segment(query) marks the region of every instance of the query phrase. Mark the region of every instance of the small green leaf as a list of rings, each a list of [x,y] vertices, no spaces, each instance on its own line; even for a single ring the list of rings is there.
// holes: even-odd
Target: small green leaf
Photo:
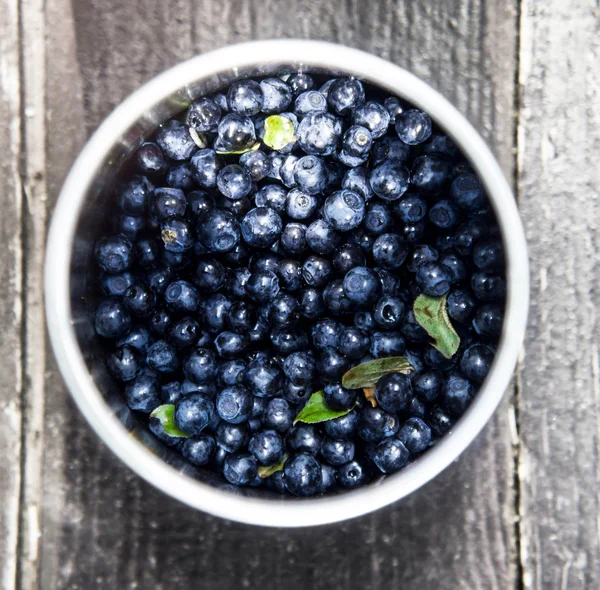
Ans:
[[[342,378],[342,386],[349,389],[373,388],[379,379],[388,373],[397,372],[407,374],[414,370],[406,357],[388,357],[366,362],[356,366],[348,371]]]
[[[184,432],[177,427],[174,420],[174,404],[165,404],[156,408],[150,415],[150,417],[159,419],[166,434],[173,437],[189,437],[190,435]]]
[[[297,422],[301,422],[309,424],[318,423],[334,419],[347,414],[351,411],[351,409],[338,411],[330,408],[324,403],[324,392],[321,390],[312,394],[308,401],[299,413],[294,421],[294,426]]]
[[[283,457],[277,464],[269,466],[259,466],[258,470],[258,474],[260,478],[266,478],[283,469],[284,464],[288,457],[285,453]]]
[[[445,358],[450,359],[455,354],[459,347],[460,343],[460,339],[453,327],[448,316],[446,306],[447,296],[437,297],[432,297],[425,295],[419,295],[415,301],[413,308],[416,320],[426,331],[434,341],[432,344]]]
[[[294,127],[291,120],[283,116],[277,115],[273,115],[265,119],[264,124],[264,133],[263,142],[268,146],[275,150],[281,150],[290,143],[296,140],[294,133]]]
[[[239,155],[243,154],[247,152],[254,151],[258,150],[260,146],[260,142],[257,142],[252,145],[244,149],[237,151],[217,151],[216,153],[220,154],[221,155]]]

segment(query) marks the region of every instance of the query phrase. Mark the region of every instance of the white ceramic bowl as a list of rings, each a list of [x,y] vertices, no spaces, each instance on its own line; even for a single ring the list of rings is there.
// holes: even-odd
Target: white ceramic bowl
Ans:
[[[45,278],[47,320],[53,348],[62,374],[77,405],[105,444],[136,473],[164,492],[190,506],[224,518],[259,525],[294,527],[324,524],[359,516],[401,499],[430,481],[460,455],[485,425],[498,404],[510,380],[524,334],[528,305],[528,266],[524,234],[513,195],[493,155],[477,132],[447,100],[418,78],[399,67],[367,53],[337,45],[314,41],[276,40],[232,46],[187,60],[158,76],[131,95],[102,124],[83,149],[65,181],[52,219],[47,250]],[[111,214],[100,206],[124,160],[157,125],[185,107],[197,97],[227,86],[236,78],[299,71],[353,75],[381,87],[425,110],[454,140],[481,176],[499,221],[507,257],[507,306],[501,339],[491,371],[469,409],[447,436],[408,468],[355,491],[315,499],[279,498],[261,490],[243,491],[218,483],[185,464],[138,426],[106,372],[90,319],[94,304],[87,296],[91,272],[90,253],[104,216]]]

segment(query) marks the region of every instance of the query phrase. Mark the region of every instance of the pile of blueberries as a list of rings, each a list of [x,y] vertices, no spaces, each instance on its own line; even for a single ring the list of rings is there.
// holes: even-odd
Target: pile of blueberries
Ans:
[[[136,152],[115,190],[115,214],[107,233],[95,243],[99,299],[94,318],[96,332],[106,342],[106,365],[115,379],[123,383],[125,402],[147,422],[151,432],[193,464],[220,473],[232,485],[262,486],[300,496],[320,494],[331,488],[356,488],[381,475],[402,469],[439,440],[465,411],[488,372],[502,325],[506,285],[504,254],[498,226],[481,182],[454,144],[423,112],[355,78],[324,79],[298,72],[288,76],[236,81],[225,92],[196,100],[180,117],[167,121]],[[415,317],[412,304],[420,294],[446,298],[447,315],[462,342],[450,360],[439,352]],[[404,355],[415,370],[409,374],[390,373],[377,382],[374,406],[360,390],[344,389],[340,379],[351,368],[372,359]],[[315,424],[293,423],[312,393],[323,389],[325,406],[344,415]],[[293,139],[275,151],[265,143],[266,118],[280,116],[293,131]],[[166,432],[164,421],[149,414],[162,405],[173,405],[173,422],[184,436]],[[272,474],[265,476],[264,468],[278,465]]]

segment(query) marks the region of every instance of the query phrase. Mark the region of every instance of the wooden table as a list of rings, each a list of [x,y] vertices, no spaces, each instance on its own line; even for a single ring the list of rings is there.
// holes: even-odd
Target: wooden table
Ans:
[[[596,0],[306,0],[146,0],[0,0],[0,274],[2,281],[0,304],[0,587],[4,589],[280,589],[380,588],[443,589],[596,589],[600,587],[600,399],[597,302],[599,295],[600,199],[600,10]],[[412,70],[451,99],[489,141],[515,190],[528,236],[532,269],[532,303],[526,342],[513,386],[484,432],[458,462],[412,497],[371,515],[342,524],[307,530],[262,529],[226,522],[189,509],[159,493],[130,472],[100,443],[73,405],[58,372],[44,330],[42,270],[47,223],[65,173],[88,136],[117,103],[154,74],[194,54],[239,41],[274,37],[305,37],[330,40],[367,50]]]

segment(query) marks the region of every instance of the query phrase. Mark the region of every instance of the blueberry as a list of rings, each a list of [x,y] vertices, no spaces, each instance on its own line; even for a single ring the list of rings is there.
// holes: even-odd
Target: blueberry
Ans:
[[[160,396],[163,403],[168,404],[174,404],[182,398],[181,385],[180,381],[173,381],[160,386]]]
[[[280,288],[278,279],[274,272],[270,271],[261,271],[257,272],[253,272],[248,279],[245,286],[246,293],[249,298],[258,303],[266,303],[274,298],[279,292]]]
[[[249,194],[252,188],[252,178],[246,168],[237,164],[231,164],[223,168],[218,172],[217,179],[217,186],[220,192],[227,198],[233,200],[238,200]]]
[[[284,163],[287,158],[288,157],[278,152],[274,152],[269,155],[270,161],[270,169],[267,177],[277,180],[281,180],[280,172],[282,167]]]
[[[200,296],[198,290],[190,283],[183,280],[179,280],[169,284],[164,293],[164,297],[168,307],[174,311],[187,312],[194,312],[198,310],[200,303]]]
[[[207,395],[200,393],[190,393],[175,404],[174,420],[178,428],[190,435],[195,436],[200,434],[212,421],[215,415],[215,405]]]
[[[350,359],[357,359],[361,358],[369,351],[370,345],[370,340],[368,336],[357,328],[352,326],[344,328],[340,333],[338,340],[338,348],[343,355]]]
[[[430,426],[432,432],[439,437],[443,436],[450,430],[454,423],[453,419],[445,409],[440,406],[434,406],[430,411],[428,417],[428,423]]]
[[[368,129],[372,135],[373,139],[377,139],[385,135],[388,129],[390,121],[390,114],[386,108],[380,103],[373,101],[368,101],[354,110],[353,115],[353,124],[359,125]]]
[[[364,222],[364,226],[367,231],[374,236],[378,236],[391,230],[393,223],[393,221],[389,207],[385,203],[379,202],[370,202],[367,206]]]
[[[401,356],[405,353],[406,345],[405,340],[399,332],[376,332],[371,335],[371,341],[370,354],[375,358],[383,358],[393,356]]]
[[[208,464],[216,450],[216,443],[214,437],[208,434],[201,434],[195,437],[185,439],[181,446],[181,452],[185,459],[194,465],[201,466]]]
[[[290,218],[296,220],[304,220],[312,216],[318,207],[319,202],[316,196],[305,193],[298,188],[294,188],[286,195],[286,207],[285,211]]]
[[[250,454],[244,453],[234,453],[227,456],[224,462],[223,470],[223,474],[226,480],[230,483],[237,486],[249,485],[255,480],[258,474],[258,466],[256,460]]]
[[[311,287],[307,287],[299,292],[297,298],[299,305],[299,312],[302,317],[310,319],[317,319],[324,313],[325,309],[322,297],[321,292],[316,289]]]
[[[323,463],[321,466],[321,475],[322,479],[321,486],[318,493],[323,493],[334,486],[336,482],[337,478],[337,473],[335,468],[327,464]]]
[[[342,151],[349,155],[362,158],[367,156],[372,146],[372,137],[370,131],[366,128],[359,125],[353,125],[347,129],[343,137],[342,144]]]
[[[473,398],[474,392],[474,388],[470,381],[458,373],[450,373],[446,379],[441,396],[442,403],[453,415],[458,416],[463,414]]]
[[[282,381],[282,375],[280,369],[272,364],[257,360],[250,362],[244,375],[244,382],[253,395],[260,397],[272,397],[276,395],[280,388]]]
[[[203,97],[192,103],[188,108],[186,115],[186,122],[188,126],[200,132],[216,132],[222,115],[222,111],[218,104],[212,99],[207,97]]]
[[[156,304],[156,299],[155,294],[152,290],[145,286],[140,284],[136,284],[128,288],[123,297],[123,302],[128,311],[134,315],[140,317],[148,317],[153,311]]]
[[[416,281],[420,289],[427,295],[435,297],[441,296],[448,292],[452,279],[451,271],[446,267],[436,262],[427,262],[419,265],[416,276]]]
[[[193,154],[197,147],[190,135],[187,126],[175,120],[170,120],[160,126],[157,132],[156,139],[157,143],[165,155],[174,160],[187,160]]]
[[[286,293],[282,293],[273,298],[269,304],[267,312],[270,325],[275,329],[291,328],[295,325],[299,317],[298,310],[299,306],[297,300],[292,296]]]
[[[358,431],[359,436],[368,442],[378,442],[386,438],[395,435],[399,428],[399,421],[396,415],[387,412],[379,407],[366,406],[359,411]]]
[[[262,111],[266,113],[279,113],[287,109],[291,103],[292,97],[292,92],[290,88],[284,81],[279,78],[266,78],[260,82],[260,86],[263,96]]]
[[[107,356],[106,361],[107,367],[112,376],[116,379],[123,382],[130,381],[136,377],[142,369],[142,365],[139,352],[134,347],[127,345],[122,345]]]
[[[432,133],[432,123],[430,117],[425,113],[417,109],[410,109],[404,111],[396,117],[395,124],[396,132],[401,141],[409,145],[416,145],[424,142],[428,140]]]
[[[283,229],[280,240],[283,250],[290,255],[299,255],[306,251],[308,247],[306,236],[307,227],[301,223],[294,223],[288,223]]]
[[[361,248],[357,245],[348,243],[336,249],[332,262],[335,270],[345,275],[350,271],[356,267],[364,267],[366,263],[364,254]]]
[[[417,157],[414,161],[412,165],[410,182],[413,188],[422,193],[429,194],[439,194],[447,185],[451,179],[452,170],[451,161],[444,156],[437,154],[428,154]]]
[[[327,97],[327,101],[331,109],[336,113],[340,115],[344,115],[354,110],[362,105],[365,101],[365,94],[363,86],[361,82],[355,78],[340,78],[334,81],[328,91]]]
[[[146,270],[155,267],[158,261],[159,249],[159,244],[156,240],[148,238],[141,238],[134,245],[137,264],[142,268]]]
[[[391,96],[384,99],[384,105],[390,116],[392,122],[395,122],[396,117],[400,115],[405,110],[400,100],[396,97]]]
[[[489,229],[483,223],[478,220],[471,220],[461,225],[456,231],[454,239],[454,246],[458,253],[460,255],[465,257],[471,255],[475,243],[481,238],[489,234]]]
[[[502,243],[498,238],[492,238],[491,239],[483,240],[477,243],[473,249],[473,261],[478,268],[482,271],[500,271],[504,266],[504,251]]]
[[[294,177],[297,187],[304,193],[310,195],[315,195],[323,192],[327,184],[327,167],[321,158],[311,155],[300,158],[295,164],[294,169]]]
[[[307,115],[319,112],[323,112],[327,111],[327,101],[325,96],[321,92],[317,91],[309,90],[298,95],[294,104],[294,112],[300,119]]]
[[[304,262],[302,270],[302,275],[306,284],[313,287],[321,287],[326,284],[332,272],[332,266],[328,259],[318,256],[309,256]]]
[[[240,385],[233,385],[225,388],[217,395],[216,404],[216,409],[221,419],[234,424],[238,424],[246,421],[250,416],[253,405],[253,398],[246,388]]]
[[[321,443],[321,455],[326,462],[333,466],[337,466],[345,464],[354,459],[355,451],[354,443],[352,441],[344,440],[339,440],[327,438]]]
[[[283,458],[283,441],[280,435],[275,430],[263,430],[251,436],[248,445],[248,449],[260,465],[272,465],[277,463]]]
[[[477,383],[481,383],[487,375],[494,357],[494,351],[486,345],[476,344],[466,349],[462,356],[460,366],[462,371],[468,379]]]
[[[305,403],[313,393],[313,384],[295,384],[288,380],[285,380],[282,387],[281,394],[285,400],[295,405]],[[295,419],[296,411],[292,409],[292,421],[294,417]]]
[[[178,217],[171,217],[164,220],[161,224],[161,236],[165,249],[172,252],[179,253],[184,252],[192,248],[194,241],[194,233],[192,227],[186,219]]]
[[[401,373],[389,373],[381,378],[377,383],[375,393],[379,406],[384,410],[391,413],[397,413],[406,409],[410,403],[413,396],[413,390],[410,377]]]
[[[403,413],[406,416],[414,417],[422,419],[426,418],[427,410],[427,405],[416,396],[412,398],[412,399],[409,405]]]
[[[267,248],[275,242],[280,236],[282,229],[282,221],[280,216],[273,209],[265,207],[260,207],[250,210],[241,223],[241,232],[244,239],[249,246],[259,248]]]
[[[410,452],[401,440],[393,439],[388,439],[379,443],[373,452],[373,461],[380,471],[384,473],[393,473],[401,469],[407,464],[410,457]]]
[[[299,496],[309,496],[317,494],[322,484],[321,466],[317,460],[311,455],[304,453],[300,453],[287,460],[284,466],[283,473],[284,483],[287,490],[294,495]]]
[[[320,350],[324,350],[327,348],[337,348],[339,335],[343,325],[336,321],[331,319],[326,319],[315,323],[312,329],[312,340],[314,347]]]
[[[389,201],[394,201],[398,199],[405,193],[408,188],[409,182],[409,173],[407,168],[402,164],[387,160],[375,168],[371,173],[370,182],[373,192],[382,199]]]
[[[286,209],[287,191],[281,186],[277,184],[269,184],[260,189],[255,195],[254,200],[257,207],[268,207],[280,214],[284,213]]]
[[[365,210],[365,205],[363,199],[359,194],[349,190],[343,189],[332,194],[326,198],[323,211],[325,219],[333,229],[345,232],[356,228],[360,225],[364,218]]]
[[[199,347],[195,347],[183,361],[183,371],[187,379],[199,384],[205,383],[211,381],[216,374],[217,368],[217,364],[215,356],[213,352],[205,348]]]
[[[455,243],[454,235],[450,234],[441,234],[436,236],[435,247],[441,252],[445,252],[452,249]]]
[[[296,412],[292,406],[286,399],[278,398],[271,398],[266,405],[262,417],[262,422],[266,428],[272,429],[283,435],[290,430],[296,415]]]
[[[286,438],[286,445],[292,452],[303,453],[307,453],[311,455],[316,455],[320,449],[322,438],[316,426],[301,423],[291,429]]]
[[[373,195],[373,191],[370,182],[370,173],[365,167],[355,167],[346,171],[342,180],[342,188],[350,190],[359,194],[366,202],[370,200]]]
[[[241,333],[249,331],[254,325],[256,321],[256,314],[253,306],[244,301],[236,301],[230,306],[226,319],[226,324],[229,329]]]
[[[154,190],[153,186],[145,176],[135,175],[119,189],[117,194],[118,204],[120,208],[125,214],[137,217],[145,214],[147,209],[148,202]]]
[[[319,218],[311,223],[306,230],[305,237],[308,245],[315,253],[322,255],[330,254],[336,249],[340,242],[340,235],[323,219]]]
[[[191,263],[190,251],[186,252],[174,252],[164,249],[163,249],[161,253],[161,261],[162,265],[175,270],[183,269]]]
[[[152,142],[144,142],[137,150],[135,154],[135,162],[138,169],[142,174],[157,175],[164,173],[167,167],[167,161],[164,154],[158,145]]]
[[[327,406],[335,410],[349,410],[353,408],[357,402],[358,392],[357,390],[344,388],[338,383],[333,384],[326,384],[324,387],[324,400]]]
[[[393,203],[393,213],[402,221],[407,224],[413,224],[423,220],[427,213],[427,203],[424,198],[419,195],[409,193]]]
[[[251,272],[273,272],[275,273],[279,270],[280,258],[277,254],[270,252],[259,252],[254,255],[251,260],[250,267]]]
[[[94,253],[96,261],[103,270],[110,273],[121,273],[129,268],[133,262],[133,244],[128,238],[122,235],[105,236],[97,241],[94,248]]]
[[[245,153],[240,156],[239,162],[247,171],[250,175],[252,181],[257,182],[263,179],[267,176],[270,169],[270,162],[266,153],[259,150],[257,151],[250,151]]]
[[[136,217],[123,214],[119,216],[115,225],[115,232],[123,235],[133,241],[138,235],[141,232],[146,228],[146,220],[142,217]]]
[[[197,321],[190,317],[184,317],[173,321],[168,327],[166,333],[166,337],[171,344],[178,348],[184,348],[196,345],[203,334]]]
[[[372,252],[375,263],[385,269],[398,269],[404,262],[408,254],[408,248],[398,234],[389,233],[383,234],[377,238],[373,244]]]
[[[220,357],[227,359],[237,358],[245,351],[250,343],[249,336],[246,334],[240,334],[236,332],[228,331],[222,332],[216,337],[214,342],[216,350]]]
[[[121,338],[130,331],[132,324],[131,317],[123,304],[118,299],[110,298],[101,302],[96,309],[94,317],[94,322],[95,330],[97,334],[106,338]]]
[[[226,271],[222,264],[215,259],[199,260],[193,275],[193,279],[196,286],[200,292],[209,293],[217,291],[225,285],[227,277]]]
[[[504,278],[498,275],[479,272],[472,275],[471,282],[471,287],[477,299],[487,302],[502,300],[506,295],[506,283]]]
[[[466,264],[457,254],[451,251],[446,251],[440,259],[440,263],[450,270],[452,277],[452,284],[459,283],[467,279],[469,272]]]
[[[217,371],[217,378],[220,384],[225,385],[236,385],[242,382],[244,372],[246,368],[246,363],[240,359],[233,359],[235,360],[226,361],[220,364]]]
[[[366,333],[370,334],[378,329],[378,327],[375,321],[372,313],[368,311],[359,311],[354,314],[354,323],[357,328]]]
[[[400,280],[396,274],[381,268],[374,268],[375,271],[378,276],[381,283],[383,295],[397,296],[401,296],[401,284]]]
[[[299,73],[291,75],[288,79],[287,83],[291,89],[293,96],[296,97],[302,93],[312,89],[314,86],[314,79],[309,74],[303,73]]]
[[[332,438],[350,440],[354,438],[358,431],[358,412],[355,410],[347,414],[325,422],[324,428],[326,435]]]
[[[348,168],[362,167],[366,163],[368,159],[368,154],[360,156],[358,156],[348,151],[343,147],[335,156],[338,162],[344,166]]]
[[[477,175],[468,173],[457,176],[452,182],[450,189],[450,196],[459,207],[464,210],[471,213],[479,211],[486,207],[486,198],[484,188],[481,181]]]
[[[452,158],[454,158],[459,154],[456,144],[447,135],[435,134],[424,144],[422,144],[422,152],[429,154],[442,154]]]
[[[217,183],[217,175],[219,171],[223,166],[223,160],[213,149],[201,149],[196,152],[191,159],[190,163],[193,175],[197,183],[206,188],[214,187]]]
[[[156,309],[152,314],[150,318],[150,329],[157,335],[162,337],[166,335],[166,331],[172,320],[171,314],[167,310],[161,309]]]
[[[428,346],[423,356],[423,360],[426,366],[440,371],[445,372],[453,368],[456,364],[457,360],[456,356],[450,359],[446,358],[441,352],[431,346]]]
[[[364,464],[356,460],[355,460],[339,467],[337,474],[338,480],[341,486],[348,489],[352,489],[360,487],[366,484],[369,480],[369,476]]]
[[[201,243],[211,252],[227,252],[233,250],[240,240],[240,233],[239,224],[234,215],[229,211],[222,209],[212,209],[203,214],[200,218],[197,227],[198,237]]]
[[[303,118],[299,125],[297,130],[298,144],[305,154],[326,156],[334,153],[340,142],[342,134],[342,125],[341,120],[329,113],[319,113],[310,114]]]
[[[177,188],[184,190],[190,190],[194,188],[195,183],[191,169],[187,163],[180,163],[174,165],[169,168],[166,178],[166,183],[168,187]]]
[[[327,348],[321,351],[320,351],[317,362],[317,370],[320,377],[323,382],[334,383],[340,380],[343,375],[347,372],[350,367],[348,359],[334,348]]]
[[[168,373],[176,371],[179,365],[176,348],[164,340],[159,340],[151,346],[149,348],[146,355],[146,362],[149,367],[160,372]]]
[[[215,433],[217,445],[229,453],[233,453],[240,450],[246,443],[248,431],[246,424],[233,424],[223,421],[221,421],[218,425]]]
[[[342,279],[336,279],[327,284],[323,291],[323,299],[326,309],[333,315],[337,316],[352,312],[356,306],[347,296],[344,290]]]
[[[248,116],[254,115],[260,112],[263,106],[263,95],[260,84],[252,80],[240,80],[232,83],[227,92],[227,101],[230,111]]]
[[[503,323],[503,310],[501,306],[493,304],[487,304],[482,306],[478,309],[472,322],[473,328],[478,335],[493,338],[495,338],[499,336],[501,332]]]
[[[373,309],[373,319],[379,326],[385,329],[396,329],[401,325],[405,315],[405,304],[400,298],[388,295],[385,295],[379,299]]]
[[[304,384],[312,382],[315,376],[315,372],[316,370],[314,358],[311,352],[302,351],[300,352],[295,352],[287,356],[283,365],[283,373],[288,380],[295,384]]]
[[[127,383],[124,390],[124,394],[127,405],[132,409],[149,414],[160,405],[159,388],[156,380],[153,376],[143,373]]]
[[[449,316],[454,320],[461,322],[467,322],[471,317],[476,307],[476,301],[469,292],[462,290],[457,290],[450,293],[447,300],[447,311]]]
[[[424,369],[415,373],[412,379],[412,383],[414,391],[418,398],[426,402],[430,402],[438,398],[442,390],[444,383],[443,375],[438,371],[430,369]]]
[[[118,347],[129,346],[137,350],[145,355],[150,342],[150,335],[148,331],[145,327],[138,324],[133,327],[123,338],[119,339],[116,343]]]
[[[386,161],[398,164],[406,163],[410,159],[411,151],[409,147],[401,141],[388,136],[374,143],[372,150],[372,154],[371,158],[374,165],[378,165]]]

